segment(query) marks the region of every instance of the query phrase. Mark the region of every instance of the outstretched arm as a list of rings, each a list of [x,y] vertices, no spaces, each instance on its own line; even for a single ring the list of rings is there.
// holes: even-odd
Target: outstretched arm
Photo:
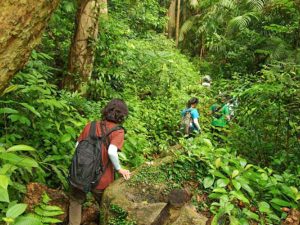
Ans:
[[[110,143],[108,150],[108,154],[109,158],[113,165],[116,170],[123,176],[125,180],[128,180],[130,177],[130,171],[121,168],[121,166],[119,160],[118,153],[118,149],[115,145],[111,144]]]

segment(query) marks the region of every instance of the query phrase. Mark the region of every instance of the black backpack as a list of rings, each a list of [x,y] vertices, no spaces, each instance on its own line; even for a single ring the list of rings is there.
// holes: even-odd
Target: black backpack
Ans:
[[[107,150],[110,142],[108,135],[117,130],[124,129],[120,126],[117,126],[107,131],[106,126],[102,123],[100,123],[101,133],[101,137],[96,137],[96,123],[97,122],[93,121],[90,127],[89,136],[85,139],[79,142],[76,148],[75,153],[73,157],[69,172],[69,181],[70,185],[87,193],[95,188],[99,182],[101,178],[108,166],[110,161],[108,160],[107,165],[102,165],[102,145],[104,142]]]

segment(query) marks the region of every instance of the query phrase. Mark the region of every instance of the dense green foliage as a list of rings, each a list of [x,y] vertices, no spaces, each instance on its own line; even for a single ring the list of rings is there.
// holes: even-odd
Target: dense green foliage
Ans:
[[[201,1],[189,9],[190,16],[182,22],[181,33],[181,47],[183,51],[194,56],[201,54],[201,60],[197,62],[203,75],[208,74],[217,80],[213,88],[216,94],[221,91],[231,95],[238,99],[238,107],[236,111],[235,125],[231,132],[231,142],[234,148],[254,162],[267,166],[271,165],[275,168],[282,171],[286,169],[293,171],[299,171],[298,165],[299,157],[299,142],[297,138],[300,132],[299,127],[300,82],[299,71],[299,32],[300,10],[298,1],[287,0],[283,1],[271,0],[255,0],[239,1],[218,0],[214,1]]]
[[[280,207],[299,208],[300,170],[299,162],[300,158],[299,147],[300,120],[299,33],[300,12],[296,1],[262,0],[237,1],[233,0],[191,1],[183,7],[182,13],[180,50],[176,49],[173,41],[166,38],[163,33],[168,19],[166,15],[169,1],[123,1],[115,0],[109,1],[109,18],[101,18],[99,36],[95,44],[95,59],[92,77],[80,93],[63,90],[61,81],[67,72],[69,50],[74,30],[74,19],[77,6],[75,2],[63,0],[50,21],[41,43],[33,52],[25,68],[16,75],[10,85],[0,97],[0,218],[10,224],[36,219],[32,224],[42,223],[30,214],[22,218],[26,205],[19,203],[26,190],[26,183],[37,181],[53,187],[67,188],[68,167],[74,150],[74,145],[80,132],[88,121],[99,119],[101,108],[112,98],[122,98],[128,103],[130,114],[124,125],[127,131],[124,149],[119,155],[124,166],[134,169],[146,161],[169,154],[176,157],[172,165],[167,164],[155,175],[155,179],[172,181],[171,187],[184,186],[188,183],[196,183],[195,194],[208,194],[208,199],[204,204],[192,199],[199,211],[208,209],[215,215],[213,224],[248,224],[251,220],[263,224],[279,224],[286,216]],[[210,128],[209,106],[214,103],[219,92],[227,93],[238,100],[234,118],[226,130],[227,135],[221,135],[223,143],[213,140]],[[180,119],[179,111],[184,108],[187,100],[194,95],[200,99],[199,110],[201,115],[200,122],[204,134],[194,139],[181,139],[176,133]],[[111,224],[130,224],[125,221],[126,213],[117,207],[111,207],[118,217]],[[201,76],[208,74],[213,78],[212,89],[206,89],[200,85]],[[169,147],[178,143],[182,146],[180,153]],[[47,201],[40,204],[47,209]],[[146,178],[147,172],[138,175]]]
[[[166,171],[166,179],[180,185],[185,186],[190,182],[196,182],[196,190],[193,186],[193,190],[196,204],[204,210],[207,206],[215,216],[212,224],[218,224],[219,219],[222,223],[239,224],[248,224],[250,220],[256,221],[262,224],[280,224],[280,218],[284,218],[287,214],[281,211],[282,207],[298,208],[299,204],[300,194],[298,189],[294,187],[295,181],[287,174],[280,175],[269,168],[264,169],[258,166],[248,163],[245,159],[240,157],[232,150],[224,148],[214,148],[210,141],[205,138],[198,138],[192,141],[194,142],[182,140],[182,149],[176,153],[177,157],[172,166],[167,164],[163,166],[162,171]],[[197,193],[202,195],[207,192],[208,198],[206,205],[196,199]]]

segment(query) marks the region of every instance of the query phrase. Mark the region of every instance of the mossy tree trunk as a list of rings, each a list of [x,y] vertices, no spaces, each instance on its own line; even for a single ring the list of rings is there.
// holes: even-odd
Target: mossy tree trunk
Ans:
[[[175,33],[176,19],[176,0],[171,0],[170,5],[168,11],[168,18],[169,16],[168,25],[168,36],[170,39],[175,37]]]
[[[33,49],[40,41],[41,35],[52,13],[56,8],[60,0],[0,0],[0,74],[0,94],[8,86],[10,81],[13,77],[27,62]]]
[[[93,69],[94,55],[95,43],[98,36],[98,27],[100,12],[100,10],[107,13],[107,10],[100,9],[105,5],[105,0],[80,0],[77,12],[76,19],[76,26],[74,35],[70,50],[69,56],[68,69],[68,75],[64,78],[63,85],[66,88],[73,91],[78,90],[82,87],[82,85],[88,81],[91,75]]]

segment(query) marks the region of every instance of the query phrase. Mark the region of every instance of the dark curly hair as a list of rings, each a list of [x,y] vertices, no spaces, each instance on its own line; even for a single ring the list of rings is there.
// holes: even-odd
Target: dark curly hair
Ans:
[[[198,98],[194,97],[192,97],[187,103],[187,108],[190,108],[192,104],[198,104],[199,102]]]
[[[101,113],[102,115],[102,120],[105,120],[117,123],[123,123],[125,120],[128,114],[128,108],[126,104],[123,100],[119,99],[112,99],[103,109]]]

